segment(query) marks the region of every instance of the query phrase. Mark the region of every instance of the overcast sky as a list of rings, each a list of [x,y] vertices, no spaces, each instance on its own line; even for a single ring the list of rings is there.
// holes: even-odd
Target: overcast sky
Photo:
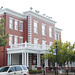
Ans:
[[[15,11],[22,13],[22,12],[27,11],[31,8],[29,7],[33,7],[33,11],[37,10],[41,12],[38,14],[45,14],[50,17],[54,17],[52,19],[56,21],[57,23],[56,22],[56,27],[57,27],[63,30],[62,33],[62,40],[63,42],[68,41],[73,42],[71,43],[75,42],[75,0],[0,0],[0,7],[3,6],[4,8],[8,8]]]

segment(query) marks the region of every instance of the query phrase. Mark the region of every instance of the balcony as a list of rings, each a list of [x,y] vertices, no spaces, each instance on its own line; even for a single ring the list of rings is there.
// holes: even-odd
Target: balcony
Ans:
[[[17,44],[13,44],[9,47],[11,48],[7,48],[7,51],[17,51],[21,50],[22,51],[35,52],[45,53],[49,51],[47,50],[51,48],[50,47],[49,45],[43,45],[37,44],[39,45],[30,43],[24,42],[26,43]]]

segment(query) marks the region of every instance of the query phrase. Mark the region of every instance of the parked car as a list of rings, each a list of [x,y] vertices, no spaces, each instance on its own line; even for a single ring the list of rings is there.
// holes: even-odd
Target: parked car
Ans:
[[[0,75],[29,75],[29,71],[25,65],[13,65],[11,66],[5,66],[0,68]]]

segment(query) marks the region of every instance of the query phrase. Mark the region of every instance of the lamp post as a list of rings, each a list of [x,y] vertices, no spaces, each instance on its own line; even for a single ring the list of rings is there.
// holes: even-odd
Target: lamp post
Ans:
[[[58,55],[57,57],[58,54],[57,49],[58,43],[57,42],[55,43],[56,49],[56,60],[57,64],[56,75],[58,75]]]

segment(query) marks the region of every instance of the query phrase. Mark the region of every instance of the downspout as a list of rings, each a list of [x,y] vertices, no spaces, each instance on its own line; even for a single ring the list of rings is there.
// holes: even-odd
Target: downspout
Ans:
[[[5,47],[4,45],[3,52],[3,66],[5,66]],[[5,20],[4,25],[4,30],[6,26],[6,12],[4,12],[4,22]],[[4,31],[4,36],[5,34],[5,29]]]

